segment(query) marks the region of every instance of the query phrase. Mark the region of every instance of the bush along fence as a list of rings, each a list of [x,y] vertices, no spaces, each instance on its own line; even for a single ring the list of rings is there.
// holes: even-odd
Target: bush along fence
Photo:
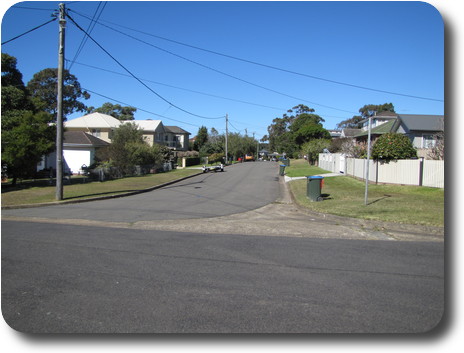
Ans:
[[[444,188],[444,160],[426,160],[422,159],[394,160],[389,162],[369,160],[369,181],[375,183],[410,185],[425,186],[439,188]],[[338,173],[342,173],[360,179],[365,180],[366,166],[366,159],[349,158],[337,153],[321,153],[319,156],[319,167],[326,170]]]

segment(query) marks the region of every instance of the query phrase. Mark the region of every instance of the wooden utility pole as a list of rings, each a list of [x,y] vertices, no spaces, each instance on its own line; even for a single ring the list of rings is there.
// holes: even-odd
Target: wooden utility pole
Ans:
[[[56,140],[56,200],[63,200],[63,76],[65,44],[65,28],[66,24],[65,13],[65,3],[59,3],[59,39],[58,62],[57,96],[57,114],[56,125],[57,129]]]

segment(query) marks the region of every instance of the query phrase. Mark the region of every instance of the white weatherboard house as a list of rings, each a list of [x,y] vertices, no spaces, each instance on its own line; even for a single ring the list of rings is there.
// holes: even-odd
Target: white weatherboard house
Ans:
[[[64,123],[65,130],[63,144],[63,154],[65,162],[65,172],[78,173],[83,165],[89,166],[94,163],[95,151],[99,148],[106,146],[110,144],[114,131],[121,125],[127,123],[135,123],[143,132],[143,136],[146,142],[151,146],[155,143],[166,146],[174,151],[187,151],[189,147],[189,137],[190,133],[176,126],[164,126],[161,120],[133,120],[121,121],[109,115],[98,113],[93,113],[68,121]],[[37,170],[56,167],[56,155],[53,153],[43,158],[45,159],[38,165]]]

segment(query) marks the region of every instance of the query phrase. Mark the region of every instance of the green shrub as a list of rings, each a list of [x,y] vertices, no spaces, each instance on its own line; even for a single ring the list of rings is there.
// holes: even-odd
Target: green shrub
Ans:
[[[396,159],[407,159],[417,157],[417,151],[413,146],[409,138],[403,134],[395,133],[386,133],[377,139],[373,146],[372,151],[372,158],[376,160],[384,160],[388,161]]]

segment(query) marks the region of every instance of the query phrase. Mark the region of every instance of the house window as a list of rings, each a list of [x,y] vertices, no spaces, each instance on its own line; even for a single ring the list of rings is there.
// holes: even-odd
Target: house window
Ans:
[[[101,134],[101,130],[99,129],[92,129],[91,132],[92,135],[99,138]]]
[[[423,135],[422,142],[422,148],[431,148],[435,147],[436,143],[436,141],[433,135]]]

